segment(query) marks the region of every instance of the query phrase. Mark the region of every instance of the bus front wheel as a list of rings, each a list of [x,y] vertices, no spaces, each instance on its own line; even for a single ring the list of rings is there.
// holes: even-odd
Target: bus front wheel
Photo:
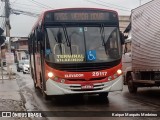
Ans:
[[[48,95],[43,91],[42,90],[43,97],[46,101],[47,99],[47,101],[52,99],[52,97]]]
[[[47,100],[51,100],[52,98],[52,96],[47,95],[45,92],[44,85],[42,83],[42,94],[44,99]]]

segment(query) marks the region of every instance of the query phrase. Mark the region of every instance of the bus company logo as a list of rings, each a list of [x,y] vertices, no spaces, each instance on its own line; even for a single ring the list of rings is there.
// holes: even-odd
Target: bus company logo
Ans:
[[[74,78],[80,77],[84,77],[84,74],[65,74],[65,78],[73,78],[76,77]]]

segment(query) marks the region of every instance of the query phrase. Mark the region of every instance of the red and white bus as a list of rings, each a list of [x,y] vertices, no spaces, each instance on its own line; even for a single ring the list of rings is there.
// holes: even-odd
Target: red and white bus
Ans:
[[[31,69],[31,73],[34,83],[35,87],[41,88],[44,96],[46,97],[54,95],[77,94],[88,94],[93,93],[98,94],[103,97],[108,95],[108,92],[117,91],[121,91],[123,85],[122,74],[121,51],[123,40],[120,33],[119,28],[119,23],[118,16],[117,12],[111,10],[90,8],[69,8],[65,9],[50,10],[45,11],[39,18],[32,30],[29,36],[29,48]]]

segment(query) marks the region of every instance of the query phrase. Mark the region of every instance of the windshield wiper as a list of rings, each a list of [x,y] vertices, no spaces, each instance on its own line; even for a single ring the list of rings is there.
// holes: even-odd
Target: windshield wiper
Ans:
[[[105,40],[104,28],[104,24],[101,24],[100,29],[101,38],[102,42],[102,47],[103,45],[106,53],[107,55],[107,50]]]
[[[104,30],[104,26],[105,25],[101,24],[100,31],[102,43],[102,46],[105,46],[105,39]]]
[[[71,41],[69,38],[66,27],[64,26],[63,25],[63,29],[66,40],[68,48],[69,46],[70,48],[70,52],[72,56],[72,52]]]

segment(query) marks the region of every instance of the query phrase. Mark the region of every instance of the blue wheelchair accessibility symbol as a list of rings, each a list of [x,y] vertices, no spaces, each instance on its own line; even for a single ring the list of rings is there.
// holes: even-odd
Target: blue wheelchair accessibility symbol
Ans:
[[[94,50],[90,50],[88,51],[87,52],[87,61],[92,61],[96,60],[96,51]]]

